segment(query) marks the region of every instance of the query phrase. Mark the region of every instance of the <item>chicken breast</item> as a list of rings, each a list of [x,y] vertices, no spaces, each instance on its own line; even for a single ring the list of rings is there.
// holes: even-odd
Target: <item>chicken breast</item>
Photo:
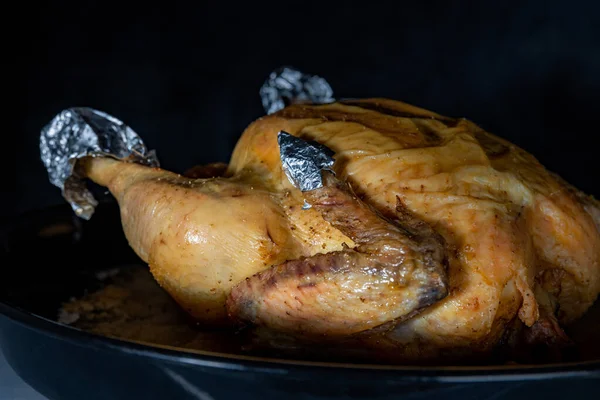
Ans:
[[[296,104],[254,122],[244,131],[227,166],[196,168],[187,176],[106,158],[88,158],[81,163],[90,179],[109,188],[120,204],[124,232],[138,255],[147,262],[156,280],[196,319],[213,323],[241,321],[298,337],[352,338],[354,345],[383,349],[399,359],[432,358],[446,354],[489,353],[518,326],[524,326],[528,342],[556,343],[566,340],[561,328],[582,316],[600,293],[600,208],[595,200],[577,191],[545,169],[531,154],[463,119],[448,118],[395,100],[363,99],[320,105]],[[277,137],[280,131],[327,146],[335,153],[334,176],[325,172],[323,188],[303,193],[292,184],[282,170]]]

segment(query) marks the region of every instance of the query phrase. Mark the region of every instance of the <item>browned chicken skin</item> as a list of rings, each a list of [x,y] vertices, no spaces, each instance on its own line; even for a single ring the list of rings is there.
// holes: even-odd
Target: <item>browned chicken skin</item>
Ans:
[[[119,202],[125,234],[138,255],[148,263],[155,278],[191,315],[203,321],[220,323],[235,319],[302,336],[318,335],[332,337],[359,335],[366,345],[394,350],[398,359],[432,358],[448,352],[489,352],[519,323],[526,328],[526,341],[560,341],[565,336],[560,327],[581,317],[596,299],[600,289],[600,227],[598,203],[550,174],[527,152],[484,131],[467,120],[449,118],[399,102],[383,99],[371,99],[322,105],[293,105],[251,124],[239,140],[228,167],[216,165],[189,171],[190,177],[106,158],[88,158],[81,163],[90,179],[108,187]],[[304,193],[294,187],[282,171],[276,134],[282,130],[298,137],[319,142],[335,151],[335,176],[324,172],[325,187]],[[313,208],[302,209],[305,199]]]
[[[306,193],[305,198],[329,223],[352,239],[357,247],[349,249],[288,261],[248,278],[233,289],[228,301],[229,311],[233,316],[279,330],[308,334],[347,335],[373,328],[386,322],[405,318],[445,297],[447,293],[444,241],[432,229],[409,216],[395,224],[385,219],[351,193],[351,189],[325,171],[325,187]]]

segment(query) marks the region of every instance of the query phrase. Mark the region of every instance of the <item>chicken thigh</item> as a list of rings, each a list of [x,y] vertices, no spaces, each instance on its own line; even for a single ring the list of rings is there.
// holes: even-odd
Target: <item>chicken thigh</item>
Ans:
[[[148,265],[157,282],[192,316],[207,323],[222,324],[240,321],[301,337],[339,338],[356,337],[368,346],[390,349],[401,359],[438,357],[446,352],[489,352],[519,326],[525,327],[527,340],[551,343],[567,340],[561,328],[582,316],[600,293],[600,208],[597,202],[548,172],[534,157],[518,147],[487,132],[468,120],[450,118],[400,102],[384,99],[364,99],[320,105],[296,104],[253,122],[240,137],[229,164],[194,169],[184,176],[156,168],[100,157],[81,159],[78,165],[90,179],[109,188],[120,205],[123,228],[131,246]],[[277,138],[281,130],[303,140],[317,142],[334,151],[333,172],[323,171],[323,188],[302,192],[288,179],[282,168]]]

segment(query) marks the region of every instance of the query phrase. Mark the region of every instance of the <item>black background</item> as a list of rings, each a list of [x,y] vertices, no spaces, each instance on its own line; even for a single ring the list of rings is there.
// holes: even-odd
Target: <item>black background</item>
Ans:
[[[69,106],[92,106],[122,119],[141,135],[149,147],[156,149],[163,167],[180,172],[197,163],[226,161],[244,127],[263,113],[257,91],[271,70],[286,64],[327,78],[338,97],[382,96],[398,99],[448,115],[465,117],[529,150],[545,165],[590,194],[600,195],[597,145],[600,78],[600,7],[596,1],[445,2],[418,1],[336,3],[328,2],[273,2],[268,4],[204,1],[186,5],[171,1],[155,5],[90,1],[77,3],[53,2],[22,4],[20,12],[7,12],[9,32],[5,34],[5,58],[15,73],[5,75],[5,87],[15,87],[14,95],[5,91],[5,121],[2,158],[5,175],[2,200],[2,217],[62,202],[58,188],[51,186],[39,157],[39,131],[56,113]]]

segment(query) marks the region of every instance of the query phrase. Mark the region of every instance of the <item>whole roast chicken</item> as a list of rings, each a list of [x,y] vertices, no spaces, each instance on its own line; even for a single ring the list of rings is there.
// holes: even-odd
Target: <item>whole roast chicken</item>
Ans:
[[[217,325],[245,324],[314,343],[340,343],[380,351],[399,360],[433,359],[455,354],[487,354],[506,342],[558,345],[569,341],[562,328],[584,315],[600,293],[600,204],[547,171],[531,154],[465,120],[450,118],[397,101],[376,98],[319,104],[293,104],[251,123],[241,136],[228,165],[197,166],[182,176],[159,168],[103,157],[82,158],[78,167],[86,177],[108,188],[120,205],[123,228],[131,247],[148,265],[156,281],[196,320]],[[283,171],[278,140],[284,133],[290,139],[325,146],[333,151],[334,166],[321,172],[322,186],[302,191]]]

